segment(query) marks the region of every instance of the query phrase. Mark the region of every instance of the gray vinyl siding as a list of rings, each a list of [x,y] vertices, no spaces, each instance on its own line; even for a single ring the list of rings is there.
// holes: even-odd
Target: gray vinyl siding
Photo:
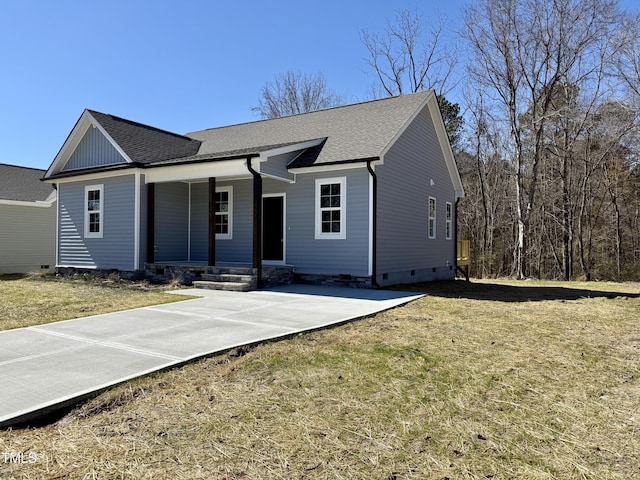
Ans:
[[[252,259],[253,231],[253,199],[252,180],[241,180],[239,181],[218,181],[216,185],[217,190],[227,187],[232,187],[231,199],[232,203],[232,238],[216,238],[216,263],[251,263]],[[208,257],[208,183],[193,183],[191,187],[191,261],[207,261]]]
[[[8,205],[0,204],[0,273],[27,273],[40,270],[42,266],[48,265],[52,268],[55,264],[55,232],[56,212],[55,203],[49,207],[40,207],[24,205]]]
[[[438,141],[431,117],[425,107],[385,155],[384,164],[375,168],[378,179],[377,268],[377,281],[382,284],[443,278],[454,278],[454,237],[445,240],[446,202],[455,205],[455,192]],[[428,207],[429,197],[436,198],[436,239],[428,239]],[[388,277],[386,283],[381,277],[385,272]]]
[[[66,266],[105,269],[134,270],[135,220],[135,187],[134,174],[108,179],[60,184],[58,188],[59,210],[59,243],[58,266]],[[85,189],[86,185],[103,185],[103,215],[102,222],[103,238],[84,238],[85,204]]]
[[[368,275],[369,177],[365,168],[333,172],[298,175],[295,184],[263,178],[263,195],[285,193],[286,209],[286,263],[292,265],[300,273]],[[232,186],[232,239],[216,239],[216,263],[250,263],[252,259],[253,231],[253,194],[252,179],[233,181],[218,181],[216,188]],[[315,240],[315,178],[343,177],[347,178],[346,240]],[[207,261],[208,184],[204,183],[192,183],[191,188],[191,261]],[[177,227],[173,231],[177,234],[181,234]]]
[[[87,131],[68,161],[62,171],[67,171],[102,166],[126,163],[126,161],[103,134],[102,134],[98,128],[90,127]]]
[[[189,203],[188,199],[189,187],[188,183],[158,183],[155,187],[155,260],[161,262],[186,261],[188,257],[188,239]]]
[[[346,170],[328,172],[297,174],[295,184],[288,184],[271,180],[264,180],[263,194],[286,192],[286,263],[294,266],[296,272],[312,274],[329,274],[368,275],[369,247],[368,235],[369,231],[369,175],[365,167]],[[346,239],[315,239],[315,179],[346,177]]]

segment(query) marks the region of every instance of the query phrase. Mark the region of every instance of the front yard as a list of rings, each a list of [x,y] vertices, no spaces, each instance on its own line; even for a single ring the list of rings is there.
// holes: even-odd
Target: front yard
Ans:
[[[74,318],[184,300],[186,297],[167,294],[164,288],[153,288],[145,284],[137,284],[121,281],[116,275],[104,280],[91,276],[81,276],[75,279],[60,279],[50,276],[41,276],[27,277],[19,275],[0,275],[0,330],[24,327]]]
[[[23,453],[29,462],[0,462],[0,478],[51,479],[281,479],[640,479],[640,284],[489,281],[426,283],[417,287],[430,295],[407,305],[345,325],[247,349],[241,349],[121,385],[80,406],[55,424],[26,430],[0,431],[0,452]],[[88,309],[104,292],[64,286],[70,290],[79,289]],[[31,318],[47,319],[48,301],[24,310]],[[24,298],[25,303],[37,296],[56,284],[43,283]],[[12,282],[0,281],[3,290]],[[56,310],[55,318],[66,315]]]

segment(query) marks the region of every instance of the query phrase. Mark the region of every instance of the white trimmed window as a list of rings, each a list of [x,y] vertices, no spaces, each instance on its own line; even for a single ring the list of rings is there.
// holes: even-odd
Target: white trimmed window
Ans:
[[[231,186],[227,187],[216,187],[216,239],[232,239],[233,207],[233,191]]]
[[[104,185],[92,185],[90,186],[85,186],[85,223],[84,234],[85,238],[103,238],[104,217],[103,213],[104,207]]]
[[[446,238],[447,240],[451,240],[452,236],[452,204],[448,202],[446,204]]]
[[[436,199],[432,197],[429,197],[428,224],[428,239],[436,239]]]
[[[346,239],[346,177],[337,177],[339,178],[316,179],[315,198],[315,204],[316,208],[315,217],[316,222],[315,235],[316,239]]]

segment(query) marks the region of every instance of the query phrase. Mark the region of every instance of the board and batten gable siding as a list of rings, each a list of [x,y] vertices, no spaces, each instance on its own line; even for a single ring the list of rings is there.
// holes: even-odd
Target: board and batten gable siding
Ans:
[[[27,273],[37,271],[44,265],[55,266],[55,261],[56,203],[47,207],[23,205],[12,205],[0,204],[0,273]]]
[[[90,127],[87,131],[64,167],[63,171],[69,171],[111,165],[127,163],[126,161],[98,128]]]
[[[365,167],[314,173],[296,174],[296,183],[290,184],[266,179],[263,184],[263,194],[286,192],[286,263],[294,266],[296,273],[313,274],[368,276],[369,250],[369,175]],[[337,178],[346,176],[346,239],[315,239],[315,201],[316,179]]]
[[[377,280],[380,285],[446,278],[454,278],[455,253],[454,235],[449,239],[445,239],[446,217],[446,202],[455,205],[455,191],[438,140],[431,116],[425,106],[385,155],[384,164],[376,167],[378,182],[377,253]],[[429,197],[436,198],[436,239],[428,239]],[[386,273],[387,279],[381,277]]]
[[[155,234],[154,238],[155,262],[161,262],[187,261],[188,257],[189,197],[189,185],[185,183],[158,183],[155,187]]]
[[[58,266],[65,267],[129,270],[134,270],[135,222],[135,175],[127,175],[97,180],[62,183],[58,185],[59,219],[59,239]],[[102,238],[85,238],[85,186],[103,185]]]

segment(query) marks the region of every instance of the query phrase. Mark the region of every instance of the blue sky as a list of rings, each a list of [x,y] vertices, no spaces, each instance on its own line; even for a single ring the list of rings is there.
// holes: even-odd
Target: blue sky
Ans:
[[[249,121],[258,119],[250,109],[257,105],[262,87],[277,75],[292,70],[310,74],[323,72],[330,88],[354,102],[366,100],[374,78],[367,72],[366,51],[360,39],[360,31],[381,32],[398,8],[416,8],[426,19],[442,13],[456,29],[465,0],[326,0],[322,2],[293,1],[215,0],[110,0],[106,2],[67,0],[6,0],[0,12],[0,162],[42,168],[48,167],[84,109],[88,108],[112,114],[178,133]]]
[[[48,167],[84,109],[89,108],[180,133],[258,119],[251,108],[257,105],[261,89],[267,81],[290,69],[310,74],[322,71],[330,88],[353,101],[366,100],[373,78],[366,73],[366,52],[359,37],[360,30],[382,31],[386,21],[401,7],[417,8],[425,16],[434,15],[436,11],[457,13],[462,0],[326,0],[322,2],[293,1],[143,0],[112,0],[105,2],[66,0],[6,0],[0,12],[0,162],[42,168]]]

